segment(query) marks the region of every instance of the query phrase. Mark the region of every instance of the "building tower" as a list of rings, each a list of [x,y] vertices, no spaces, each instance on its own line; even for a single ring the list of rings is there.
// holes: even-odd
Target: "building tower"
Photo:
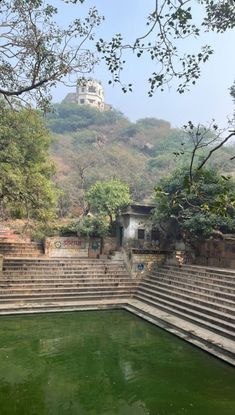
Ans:
[[[85,82],[87,83],[84,85],[77,85],[76,98],[77,103],[81,105],[88,105],[93,106],[101,110],[102,112],[105,108],[104,99],[104,91],[101,82],[97,80],[91,79]]]
[[[62,102],[67,103],[74,103],[80,105],[88,105],[96,108],[101,111],[112,111],[112,106],[104,102],[104,90],[102,85],[100,81],[93,79],[85,80],[84,84],[78,81],[76,89],[76,92],[68,93]]]

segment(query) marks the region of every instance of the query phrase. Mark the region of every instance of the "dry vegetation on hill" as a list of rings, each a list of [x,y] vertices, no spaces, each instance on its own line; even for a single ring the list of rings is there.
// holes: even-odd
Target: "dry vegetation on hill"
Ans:
[[[186,141],[186,145],[189,150],[190,146],[182,130],[172,128],[169,122],[153,118],[140,119],[135,123],[130,122],[124,115],[116,110],[102,113],[90,107],[82,107],[75,104],[57,104],[55,108],[55,112],[49,115],[47,122],[54,135],[54,139],[51,152],[57,171],[55,178],[58,185],[64,192],[60,200],[61,214],[74,213],[83,205],[84,192],[98,180],[106,180],[112,178],[117,178],[129,185],[133,200],[140,201],[149,201],[160,178],[168,174],[179,164],[185,163],[187,158],[187,151],[180,158],[173,154],[181,150],[181,142]],[[233,163],[229,160],[230,152],[227,147],[217,152],[212,160],[214,166],[220,168],[227,173],[233,171]]]

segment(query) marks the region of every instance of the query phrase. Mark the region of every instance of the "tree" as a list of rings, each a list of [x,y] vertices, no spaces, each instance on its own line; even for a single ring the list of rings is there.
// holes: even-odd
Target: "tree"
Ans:
[[[54,105],[54,111],[48,114],[47,115],[47,125],[52,131],[56,133],[73,132],[78,131],[81,129],[87,128],[95,124],[100,126],[105,125],[112,125],[116,123],[120,119],[124,116],[121,113],[115,110],[102,112],[94,107],[82,105],[78,105],[75,103],[63,103]]]
[[[33,110],[25,109],[15,112],[10,109],[0,102],[1,109],[0,128],[0,203],[2,212],[15,216],[30,218],[35,218],[43,220],[51,217],[54,213],[56,205],[56,192],[51,180],[54,169],[52,164],[49,159],[49,155],[48,151],[51,140],[50,136],[37,112]]]
[[[129,189],[127,185],[123,183],[118,180],[109,180],[111,181],[97,182],[91,187],[87,194],[87,200],[91,209],[97,213],[102,216],[109,216],[110,222],[111,227],[116,216],[116,215],[120,213],[122,209],[126,207],[131,201],[129,193]]]
[[[83,21],[78,18],[71,22],[65,30],[56,23],[57,8],[50,4],[45,4],[43,0],[2,0],[0,4],[0,24],[1,30],[0,41],[0,93],[8,102],[12,103],[12,98],[20,98],[28,103],[35,99],[39,106],[44,107],[50,100],[50,88],[70,74],[80,74],[89,73],[97,60],[91,51],[85,48],[85,41],[93,41],[93,29],[99,25],[103,18],[99,16],[96,8],[91,8],[87,16]]]
[[[230,94],[233,100],[234,105],[235,103],[235,82],[234,80],[233,84],[230,89]],[[235,108],[234,106],[233,119],[233,123],[235,126]]]
[[[84,20],[77,18],[65,29],[56,23],[56,15],[58,11],[51,3],[45,4],[43,0],[2,0],[0,4],[1,17],[0,22],[1,27],[0,58],[0,92],[6,100],[12,103],[12,98],[23,98],[27,103],[35,99],[39,106],[45,107],[50,99],[50,89],[59,81],[68,80],[68,75],[90,73],[101,53],[112,76],[110,83],[115,82],[121,83],[124,92],[132,88],[131,84],[123,85],[120,74],[126,62],[125,53],[131,51],[139,58],[147,54],[156,65],[156,70],[149,76],[148,81],[150,85],[149,95],[151,96],[157,88],[163,89],[165,85],[170,83],[175,79],[179,81],[177,89],[181,94],[190,84],[194,84],[200,75],[202,64],[208,60],[213,51],[211,47],[205,44],[199,52],[182,51],[177,45],[187,44],[183,40],[189,37],[199,38],[203,30],[210,31],[222,32],[235,26],[235,8],[233,0],[200,0],[196,6],[194,0],[156,0],[154,8],[149,14],[146,21],[147,29],[145,33],[136,36],[134,42],[124,40],[120,33],[113,36],[111,40],[101,39],[97,42],[94,36],[94,31],[103,21],[96,8],[91,8]],[[86,0],[64,0],[65,3],[82,4]],[[203,17],[199,22],[197,9],[200,5]],[[86,41],[90,47],[85,48]]]
[[[155,0],[154,8],[148,16],[146,21],[147,29],[142,35],[138,35],[134,41],[125,40],[121,33],[115,34],[111,40],[100,39],[97,45],[97,49],[102,54],[108,68],[112,75],[112,79],[109,83],[122,83],[121,76],[121,72],[128,61],[128,52],[131,51],[139,58],[147,54],[156,65],[155,71],[149,75],[148,81],[150,85],[149,94],[151,97],[157,88],[164,89],[165,85],[171,84],[173,79],[178,81],[177,92],[182,93],[187,89],[190,84],[195,84],[201,73],[201,65],[207,61],[214,50],[208,45],[204,45],[199,52],[182,50],[188,43],[182,41],[190,37],[199,38],[203,32],[213,31],[219,33],[235,27],[235,6],[233,0],[200,0],[197,5],[191,0],[177,0],[173,1],[165,0]],[[132,84],[123,85],[123,91],[132,90]],[[200,11],[202,16],[201,22],[198,16]]]
[[[207,127],[200,124],[196,126],[190,121],[183,127],[186,137],[186,141],[181,143],[181,150],[173,153],[178,156],[183,155],[188,152],[189,156],[189,162],[188,177],[189,185],[193,185],[194,178],[200,170],[202,170],[211,158],[213,154],[225,145],[235,134],[235,130],[234,128],[228,132],[227,129],[221,130],[215,122],[213,122]],[[191,146],[186,151],[186,147]],[[226,132],[225,136],[222,135]]]
[[[73,169],[74,172],[76,176],[76,180],[78,183],[77,187],[78,185],[77,191],[79,198],[78,204],[82,209],[84,215],[88,209],[85,196],[85,192],[87,173],[88,172],[94,167],[97,162],[97,160],[96,153],[92,150],[88,150],[86,151],[80,151],[78,155],[73,155],[72,159]]]
[[[78,234],[88,237],[99,237],[103,238],[104,236],[108,235],[110,229],[109,228],[109,223],[107,219],[102,216],[95,216],[93,217],[85,216],[81,218],[76,227]]]
[[[186,239],[201,238],[212,236],[217,236],[227,232],[235,232],[235,182],[229,177],[221,176],[215,169],[200,169],[194,175],[193,183],[189,182],[188,169],[182,168],[175,171],[169,176],[161,180],[160,186],[155,189],[156,208],[154,212],[154,221],[158,223],[167,225],[172,234],[177,234]]]

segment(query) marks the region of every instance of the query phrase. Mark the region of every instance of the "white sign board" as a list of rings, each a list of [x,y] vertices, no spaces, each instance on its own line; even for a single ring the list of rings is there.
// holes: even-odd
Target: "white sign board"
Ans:
[[[75,237],[54,237],[52,238],[47,238],[45,245],[45,254],[50,257],[88,257],[89,243],[86,239]]]

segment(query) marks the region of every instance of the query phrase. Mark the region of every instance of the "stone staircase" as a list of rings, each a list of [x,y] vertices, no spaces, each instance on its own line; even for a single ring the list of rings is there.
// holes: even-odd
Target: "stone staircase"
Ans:
[[[10,239],[11,240],[16,240],[18,239],[18,235],[13,232],[12,231],[10,228],[2,225],[0,225],[0,240],[2,239],[6,240]]]
[[[92,303],[108,300],[123,302],[133,294],[137,287],[136,280],[131,278],[124,265],[123,261],[94,259],[63,258],[59,259],[50,259],[46,257],[42,258],[4,258],[3,273],[0,279],[0,314],[12,312],[21,312],[25,310],[51,310],[59,308],[62,309],[77,307],[81,302]]]
[[[130,277],[122,260],[114,258],[110,259],[66,258],[48,258],[44,256],[36,258],[4,257],[3,272],[0,278],[0,315],[9,314],[32,313],[42,312],[84,310],[112,308],[123,308],[175,334],[235,366],[235,271],[194,266],[159,266],[149,274],[140,279]]]
[[[0,255],[3,255],[5,259],[6,258],[10,257],[19,258],[24,257],[22,258],[40,257],[40,256],[44,255],[44,251],[43,244],[39,242],[34,242],[19,240],[8,240],[0,239]]]
[[[229,339],[235,341],[235,271],[183,265],[182,267],[172,266],[160,266],[150,274],[144,277],[141,281],[134,298],[165,312],[178,317]]]

